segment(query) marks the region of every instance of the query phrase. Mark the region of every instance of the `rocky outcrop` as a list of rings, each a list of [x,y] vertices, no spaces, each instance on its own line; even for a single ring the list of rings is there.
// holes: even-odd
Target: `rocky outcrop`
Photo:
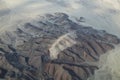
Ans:
[[[12,32],[7,32],[3,35],[1,36],[0,43],[0,78],[12,80],[87,80],[87,78],[91,75],[93,75],[95,70],[98,69],[97,65],[97,61],[99,61],[99,56],[114,48],[114,45],[120,44],[120,40],[115,36],[110,34],[103,30],[96,30],[89,26],[83,26],[76,23],[69,19],[69,16],[63,13],[56,13],[54,14],[47,14],[44,16],[42,16],[36,20],[30,22],[25,24],[18,27],[16,31]]]

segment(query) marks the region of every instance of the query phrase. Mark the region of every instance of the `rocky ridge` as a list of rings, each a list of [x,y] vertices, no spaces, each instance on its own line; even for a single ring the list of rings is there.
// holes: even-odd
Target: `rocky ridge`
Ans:
[[[98,69],[96,61],[97,62],[99,59],[100,55],[101,55],[114,48],[114,45],[116,45],[120,43],[120,39],[113,35],[106,32],[107,31],[101,30],[96,30],[89,26],[83,26],[76,23],[71,20],[70,20],[68,15],[63,13],[56,13],[54,14],[47,14],[43,16],[40,16],[37,20],[33,20],[32,22],[25,23],[24,25],[18,26],[18,27],[15,31],[11,32],[5,32],[2,36],[1,34],[0,43],[0,77],[1,79],[10,80],[86,80],[89,76],[93,75],[95,70]],[[51,57],[51,54],[57,56],[54,58]],[[53,44],[55,44],[53,48],[52,46]],[[52,51],[51,52],[51,47],[52,47]]]

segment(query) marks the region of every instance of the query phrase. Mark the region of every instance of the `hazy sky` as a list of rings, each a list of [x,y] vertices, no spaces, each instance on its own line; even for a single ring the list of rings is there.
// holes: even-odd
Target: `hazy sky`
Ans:
[[[104,29],[112,33],[119,35],[120,27],[120,0],[0,0],[0,27],[6,29],[7,29],[6,26],[15,25],[15,23],[18,24],[20,24],[20,21],[23,22],[30,20],[31,18],[35,18],[38,15],[42,15],[46,13],[63,12],[68,14],[73,18],[77,17],[77,18],[81,16],[85,18],[86,19],[86,23],[84,24],[88,24],[91,25],[95,28],[100,29]]]

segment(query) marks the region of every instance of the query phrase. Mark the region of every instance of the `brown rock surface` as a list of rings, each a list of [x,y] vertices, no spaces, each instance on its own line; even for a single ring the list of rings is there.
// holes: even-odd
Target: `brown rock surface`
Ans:
[[[88,77],[93,74],[96,69],[98,69],[96,62],[98,61],[100,56],[109,50],[113,49],[115,45],[120,43],[120,40],[115,36],[107,33],[107,32],[99,30],[96,30],[90,27],[84,27],[70,20],[69,19],[67,15],[63,13],[57,13],[53,15],[47,14],[44,19],[38,21],[39,24],[27,23],[22,27],[24,28],[19,28],[13,33],[18,36],[15,38],[20,40],[25,44],[20,44],[16,46],[14,46],[11,44],[5,44],[4,40],[3,39],[0,43],[0,78],[12,80],[87,80]],[[62,39],[56,45],[55,50],[58,49],[59,53],[58,52],[57,58],[51,59],[50,55],[53,53],[50,53],[49,48],[63,35],[73,32],[74,31],[76,35],[75,39],[70,35],[66,36]],[[65,44],[72,44],[73,42],[71,41],[75,40],[75,44],[69,46],[63,49],[62,49]]]

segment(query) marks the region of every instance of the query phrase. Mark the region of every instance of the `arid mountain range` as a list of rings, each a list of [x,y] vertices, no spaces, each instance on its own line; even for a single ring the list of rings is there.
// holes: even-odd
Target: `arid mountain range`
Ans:
[[[95,70],[99,69],[98,64],[99,58],[103,53],[104,55],[108,51],[114,49],[115,45],[119,44],[120,43],[120,39],[116,36],[108,33],[104,30],[97,30],[93,28],[91,27],[93,26],[87,26],[80,24],[77,23],[71,20],[67,14],[63,13],[55,13],[53,14],[46,14],[43,16],[41,16],[36,20],[31,21],[17,27],[17,29],[11,32],[12,31],[7,31],[3,33],[0,37],[0,78],[4,80],[87,80],[87,78],[94,74]]]

